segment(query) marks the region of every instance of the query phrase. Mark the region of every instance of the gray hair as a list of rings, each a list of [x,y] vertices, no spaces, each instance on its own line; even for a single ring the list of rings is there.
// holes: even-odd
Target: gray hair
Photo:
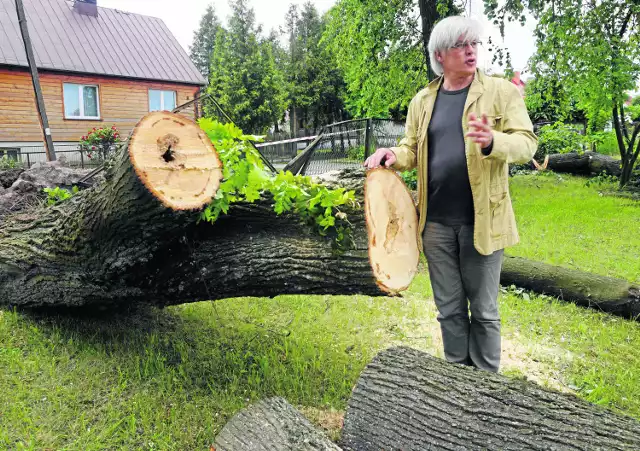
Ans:
[[[433,29],[431,33],[428,45],[431,66],[435,74],[439,76],[443,74],[443,67],[436,57],[436,52],[447,50],[456,44],[460,36],[464,35],[466,40],[479,40],[482,33],[482,27],[480,23],[474,19],[462,16],[450,16],[438,22]]]

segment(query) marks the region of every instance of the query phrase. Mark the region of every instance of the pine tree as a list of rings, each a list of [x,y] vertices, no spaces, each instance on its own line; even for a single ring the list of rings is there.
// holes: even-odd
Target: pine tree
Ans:
[[[194,38],[193,43],[190,47],[190,56],[195,65],[204,77],[208,79],[210,70],[210,62],[218,32],[221,27],[219,20],[212,5],[208,5],[205,13],[201,19],[198,30],[194,32]]]

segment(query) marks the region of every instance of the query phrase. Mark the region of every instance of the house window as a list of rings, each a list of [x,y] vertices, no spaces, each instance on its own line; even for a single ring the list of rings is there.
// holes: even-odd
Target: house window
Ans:
[[[64,83],[64,107],[66,119],[100,119],[98,89],[98,85],[87,85]]]
[[[149,111],[159,111],[163,110],[172,111],[176,106],[176,91],[170,91],[149,89]]]
[[[10,159],[18,161],[19,160],[19,156],[20,150],[16,148],[0,148],[0,158],[7,157]]]

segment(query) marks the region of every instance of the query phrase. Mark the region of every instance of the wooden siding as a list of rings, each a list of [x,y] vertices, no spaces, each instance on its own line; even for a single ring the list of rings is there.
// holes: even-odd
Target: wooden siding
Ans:
[[[148,89],[170,90],[176,92],[176,104],[180,105],[192,100],[198,90],[198,86],[169,83],[131,80],[93,76],[83,76],[45,72],[39,74],[53,141],[77,141],[93,127],[108,126],[114,125],[119,128],[123,136],[127,136],[135,125],[149,110]],[[30,74],[20,69],[0,69],[0,142],[18,141],[23,142],[43,141]],[[71,83],[99,85],[100,120],[86,120],[64,119],[63,83]],[[194,119],[194,108],[190,107],[180,113]]]

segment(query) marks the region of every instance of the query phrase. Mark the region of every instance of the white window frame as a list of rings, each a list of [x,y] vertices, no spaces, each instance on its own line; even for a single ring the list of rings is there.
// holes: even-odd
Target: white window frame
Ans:
[[[156,111],[163,111],[165,110],[164,103],[164,94],[162,93],[169,93],[169,92],[173,94],[174,106],[174,108],[177,107],[177,92],[174,90],[170,90],[156,89],[150,88],[148,91],[148,109],[150,113],[151,111],[151,107],[150,103],[151,91],[156,91],[161,93],[160,98],[160,110],[153,110]],[[167,110],[170,111],[172,110]]]
[[[67,109],[64,103],[66,100],[65,98],[63,104],[65,119],[72,120],[101,120],[100,104],[99,85],[91,84],[63,83],[63,98],[64,96],[64,85],[78,86],[79,95],[78,95],[80,111],[80,116],[67,116]],[[84,94],[83,87],[92,87],[96,88],[96,100],[97,110],[98,116],[84,116]]]

